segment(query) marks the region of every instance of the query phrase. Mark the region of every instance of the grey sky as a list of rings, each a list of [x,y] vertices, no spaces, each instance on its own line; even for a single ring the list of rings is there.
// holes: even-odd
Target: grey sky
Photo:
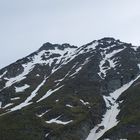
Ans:
[[[0,0],[0,68],[7,65],[16,60],[23,57],[39,48],[42,44],[46,42],[59,43],[65,43],[65,42],[76,45],[82,45],[91,41],[95,39],[99,39],[106,36],[111,36],[126,42],[131,42],[136,45],[140,45],[140,0]]]

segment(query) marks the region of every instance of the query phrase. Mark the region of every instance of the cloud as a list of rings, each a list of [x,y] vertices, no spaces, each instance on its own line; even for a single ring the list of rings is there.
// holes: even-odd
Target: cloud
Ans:
[[[0,58],[0,68],[7,65],[39,48],[44,42],[61,43],[68,42],[68,43],[80,46],[91,41],[95,39],[99,39],[106,36],[111,36],[126,42],[131,42],[134,44],[140,44],[140,38],[139,40],[140,32],[139,25],[140,21],[139,16],[140,16],[140,12],[139,8],[140,2],[139,0],[88,0],[41,0],[11,0],[13,1],[5,0],[0,0],[0,17],[1,21],[0,26],[0,47],[1,51]]]

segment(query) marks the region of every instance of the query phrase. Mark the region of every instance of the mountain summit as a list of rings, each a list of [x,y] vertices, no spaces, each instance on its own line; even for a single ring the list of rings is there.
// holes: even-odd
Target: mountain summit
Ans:
[[[0,140],[79,140],[136,140],[140,139],[140,93],[140,47],[127,43],[122,42],[113,38],[104,38],[99,40],[95,40],[83,46],[79,47],[68,44],[56,44],[46,43],[36,51],[24,58],[19,60],[12,64],[0,70]]]

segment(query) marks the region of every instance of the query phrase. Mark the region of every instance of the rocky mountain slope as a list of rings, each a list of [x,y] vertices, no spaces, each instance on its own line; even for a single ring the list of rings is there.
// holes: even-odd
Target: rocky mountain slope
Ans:
[[[45,43],[40,49],[26,57],[17,61],[14,63],[0,70],[0,140],[100,140],[140,140],[140,79],[140,47],[130,44],[122,42],[113,38],[103,38],[79,47],[66,44],[61,45],[57,44]]]

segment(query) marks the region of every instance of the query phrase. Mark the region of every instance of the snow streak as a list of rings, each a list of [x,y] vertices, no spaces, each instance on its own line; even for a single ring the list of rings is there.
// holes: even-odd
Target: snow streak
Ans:
[[[96,126],[91,130],[89,135],[86,140],[97,140],[106,132],[110,129],[117,125],[119,121],[116,119],[118,118],[116,118],[120,111],[120,109],[118,109],[119,105],[119,102],[118,104],[117,100],[121,94],[125,91],[139,78],[140,78],[140,75],[135,78],[135,79],[124,85],[120,88],[109,94],[109,96],[103,96],[104,99],[106,104],[107,110],[103,117],[102,122]],[[104,129],[101,129],[102,128]]]
[[[74,121],[73,120],[67,121],[63,122],[65,121],[57,120],[62,116],[58,116],[57,118],[52,119],[48,121],[45,122],[50,124],[53,123],[55,123],[65,125],[70,123]]]
[[[29,105],[33,103],[31,102],[30,102],[36,95],[39,90],[44,84],[45,83],[47,78],[45,78],[39,86],[38,84],[38,86],[31,94],[25,101],[18,105],[10,109],[10,112],[12,112],[23,108],[24,107]]]
[[[112,68],[115,68],[116,64],[112,58],[114,55],[122,51],[123,50],[124,50],[124,48],[122,49],[114,50],[114,51],[110,53],[106,53],[106,49],[104,52],[103,54],[103,52],[101,53],[102,59],[100,62],[99,66],[99,70],[100,70],[98,74],[103,80],[106,76],[107,69],[108,70]],[[106,62],[107,60],[109,62],[109,66],[104,66],[104,65]]]

